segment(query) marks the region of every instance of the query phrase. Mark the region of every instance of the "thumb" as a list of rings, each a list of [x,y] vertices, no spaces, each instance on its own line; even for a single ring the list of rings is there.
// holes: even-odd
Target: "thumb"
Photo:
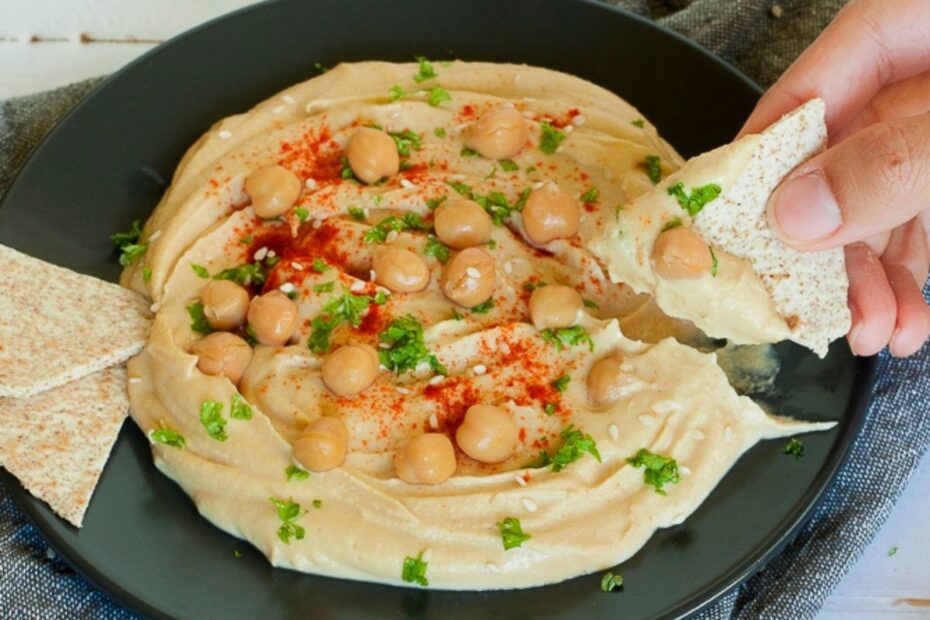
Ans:
[[[819,250],[846,245],[893,229],[930,208],[930,113],[918,116],[869,126],[798,167],[786,178],[769,199],[768,207],[769,223],[776,234],[787,244],[802,249]]]

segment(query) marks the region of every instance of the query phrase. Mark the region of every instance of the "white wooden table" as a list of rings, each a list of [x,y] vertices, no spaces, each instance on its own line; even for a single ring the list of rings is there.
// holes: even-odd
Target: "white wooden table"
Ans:
[[[0,0],[0,99],[39,91],[114,71],[167,38],[214,17],[252,3],[254,0]],[[827,601],[819,620],[930,618],[930,540],[927,533],[930,511],[930,457],[926,457],[889,520],[864,555]]]

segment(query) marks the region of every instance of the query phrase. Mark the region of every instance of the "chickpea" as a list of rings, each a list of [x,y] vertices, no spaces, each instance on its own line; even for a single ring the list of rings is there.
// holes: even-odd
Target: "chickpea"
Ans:
[[[490,405],[473,405],[467,411],[463,422],[456,432],[456,441],[460,449],[468,456],[483,463],[499,463],[508,459],[513,455],[519,436],[519,428],[510,415],[502,408]]]
[[[534,289],[529,302],[529,309],[531,320],[537,329],[559,328],[570,327],[575,323],[578,313],[584,303],[576,290],[570,287],[561,285],[547,285]]]
[[[368,127],[363,127],[356,130],[347,143],[345,151],[350,167],[357,178],[367,184],[375,183],[383,178],[395,175],[399,170],[399,156],[395,142],[386,132]]]
[[[622,361],[621,355],[613,355],[600,360],[593,365],[588,375],[586,382],[589,403],[596,407],[606,407],[617,401],[624,394],[624,389],[630,382],[621,369]]]
[[[198,356],[197,368],[208,375],[223,375],[234,384],[238,384],[241,378],[251,361],[252,355],[252,349],[244,339],[228,332],[214,332],[194,344],[191,348],[191,353]]]
[[[465,307],[473,307],[487,301],[493,293],[496,281],[496,275],[494,259],[484,250],[476,248],[468,248],[457,254],[449,263],[445,270],[442,289],[447,298],[455,303]]]
[[[301,183],[297,176],[289,170],[279,165],[272,165],[260,169],[250,174],[245,181],[245,191],[251,198],[253,210],[261,218],[272,218],[281,215],[290,209],[298,199],[302,188]]]
[[[249,304],[249,294],[244,288],[229,280],[211,280],[202,290],[200,296],[204,311],[204,315],[209,325],[215,330],[229,330],[237,328],[245,322]]]
[[[487,212],[475,202],[467,199],[451,199],[442,203],[436,210],[434,216],[434,226],[437,238],[447,245],[455,249],[463,249],[483,244],[490,240],[492,229],[492,221]]]
[[[502,107],[488,111],[484,114],[474,123],[465,130],[465,146],[477,151],[484,157],[491,159],[505,159],[513,157],[521,150],[528,140],[528,130],[526,122],[522,114],[514,108]]]
[[[446,435],[439,433],[426,433],[412,439],[402,448],[395,453],[394,460],[395,472],[400,479],[412,484],[428,484],[433,485],[442,483],[454,474],[456,467],[456,457],[452,443]]]
[[[671,280],[678,279],[696,278],[710,271],[713,261],[708,244],[695,232],[689,228],[680,226],[662,232],[657,238],[653,248],[652,257],[655,271],[660,277]]]
[[[284,344],[291,338],[298,326],[299,318],[297,306],[287,295],[277,289],[253,299],[250,305],[247,316],[248,322],[257,341],[265,345],[279,346]]]
[[[551,182],[538,189],[533,190],[529,195],[522,213],[524,227],[530,240],[537,244],[544,244],[555,239],[571,237],[577,233],[580,217],[578,204],[571,196],[560,190],[556,184]]]
[[[327,388],[337,396],[353,396],[365,390],[371,385],[378,373],[380,361],[377,351],[372,346],[365,344],[356,344],[341,347],[331,354],[322,364],[322,379]]]
[[[348,430],[345,424],[340,418],[330,417],[321,417],[306,426],[301,436],[293,443],[294,457],[309,470],[316,472],[327,471],[339,466],[344,462],[347,450],[348,440]]]
[[[387,247],[375,253],[372,264],[375,275],[376,282],[397,293],[404,293],[417,292],[426,288],[430,280],[430,271],[425,261],[412,251],[399,247]]]

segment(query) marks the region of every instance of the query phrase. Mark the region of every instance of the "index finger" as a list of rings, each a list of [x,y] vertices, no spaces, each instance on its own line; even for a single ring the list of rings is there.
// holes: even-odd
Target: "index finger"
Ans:
[[[740,132],[740,136],[761,131],[799,105],[815,97],[823,98],[827,105],[826,119],[830,136],[842,128],[873,98],[884,85],[915,75],[930,68],[930,3],[925,0],[859,0],[850,3],[840,11],[834,20],[814,42],[789,68],[762,98]]]

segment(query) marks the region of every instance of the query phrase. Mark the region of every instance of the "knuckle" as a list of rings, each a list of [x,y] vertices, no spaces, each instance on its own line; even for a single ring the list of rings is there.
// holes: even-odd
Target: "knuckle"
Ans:
[[[866,153],[872,153],[880,181],[895,195],[906,194],[915,186],[917,178],[917,167],[915,161],[915,149],[904,130],[893,124],[880,123],[867,128],[867,136]]]

